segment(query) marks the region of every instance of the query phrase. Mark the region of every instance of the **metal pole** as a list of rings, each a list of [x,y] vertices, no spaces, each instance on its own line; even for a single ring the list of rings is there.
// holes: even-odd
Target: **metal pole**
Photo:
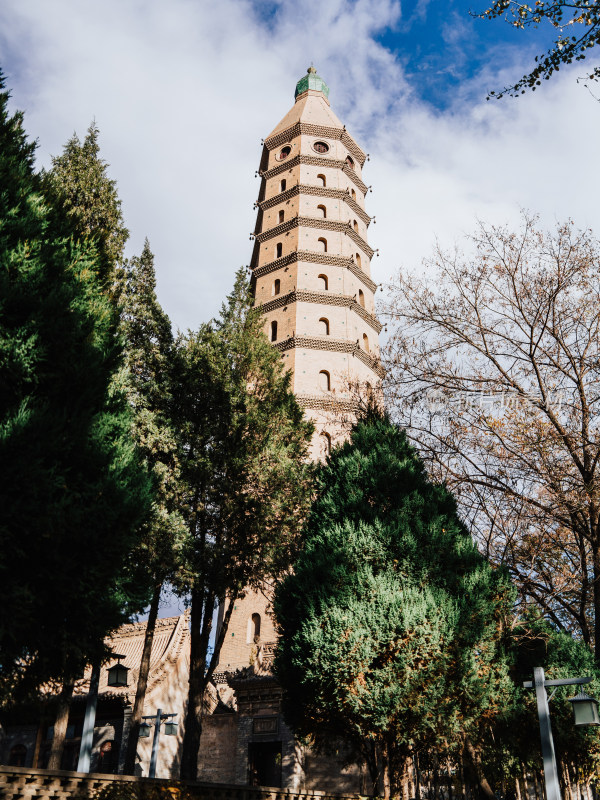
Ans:
[[[149,777],[154,778],[155,777],[157,761],[160,732],[161,718],[161,709],[157,709],[157,713],[155,719],[155,728],[153,740],[151,757],[149,771]],[[549,797],[548,800],[552,800]]]
[[[91,678],[84,720],[77,770],[78,772],[89,773],[93,740],[93,734],[95,722],[100,672],[100,663],[96,663],[92,668]]]
[[[544,685],[545,676],[543,668],[537,666],[534,670],[534,683],[536,694],[541,740],[541,746],[543,761],[547,800],[561,800],[560,788],[551,727],[547,694]]]

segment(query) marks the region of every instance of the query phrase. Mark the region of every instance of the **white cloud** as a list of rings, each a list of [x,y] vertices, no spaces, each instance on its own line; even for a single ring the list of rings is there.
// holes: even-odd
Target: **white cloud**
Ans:
[[[27,130],[40,141],[39,160],[46,166],[75,129],[82,136],[93,117],[100,127],[102,152],[118,185],[131,235],[130,252],[139,252],[147,235],[157,256],[159,298],[177,327],[194,327],[216,313],[231,285],[236,267],[249,262],[258,180],[253,177],[261,154],[260,142],[292,105],[294,86],[312,60],[330,86],[332,107],[371,156],[364,179],[375,187],[367,202],[378,223],[371,229],[371,243],[382,251],[372,264],[375,280],[386,280],[400,264],[413,268],[431,250],[435,236],[448,243],[474,228],[475,216],[496,223],[515,219],[521,206],[540,212],[545,223],[571,216],[579,224],[600,228],[597,189],[600,154],[591,144],[600,116],[600,105],[568,74],[562,72],[539,92],[517,100],[485,101],[486,89],[503,85],[505,75],[492,71],[459,89],[448,112],[435,112],[418,101],[405,82],[401,65],[373,37],[378,31],[399,21],[399,4],[390,0],[304,0],[280,4],[278,14],[267,24],[245,0],[170,0],[108,0],[82,3],[71,0],[4,0],[0,13],[0,60],[13,93],[13,106],[25,109]]]

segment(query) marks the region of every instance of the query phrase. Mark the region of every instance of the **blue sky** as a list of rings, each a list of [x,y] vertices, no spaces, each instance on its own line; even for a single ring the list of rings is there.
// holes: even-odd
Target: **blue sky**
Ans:
[[[551,40],[551,30],[520,32],[503,22],[474,19],[468,12],[484,8],[482,0],[224,0],[86,0],[4,0],[0,8],[0,62],[12,92],[12,107],[24,109],[26,129],[39,142],[38,163],[46,166],[75,130],[82,137],[93,118],[99,125],[102,152],[118,185],[131,235],[128,253],[139,253],[147,235],[156,255],[159,297],[177,328],[194,327],[217,312],[238,267],[249,262],[258,182],[253,176],[260,160],[260,143],[292,105],[295,84],[312,61],[330,86],[332,108],[371,156],[364,178],[372,187],[367,210],[378,219],[369,236],[382,255],[372,263],[374,279],[383,283],[399,269],[419,271],[436,242],[449,247],[463,240],[478,218],[497,224],[514,224],[522,207],[539,213],[545,225],[571,215],[577,224],[600,230],[597,189],[600,166],[599,148],[581,152],[582,130],[592,141],[600,124],[600,105],[575,78],[586,71],[580,64],[562,71],[533,95],[486,102],[487,93],[519,78]]]

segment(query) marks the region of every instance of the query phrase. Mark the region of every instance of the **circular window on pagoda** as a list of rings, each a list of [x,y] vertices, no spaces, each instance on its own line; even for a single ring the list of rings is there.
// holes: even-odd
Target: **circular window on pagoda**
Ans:
[[[346,164],[352,169],[356,168],[355,167],[353,159],[348,155],[345,160]]]
[[[328,152],[329,151],[329,147],[326,143],[321,141],[316,141],[318,142],[313,143],[312,147],[317,153],[324,154]]]
[[[282,161],[284,160],[290,155],[291,151],[291,146],[289,145],[285,145],[279,152],[276,156],[277,161]]]

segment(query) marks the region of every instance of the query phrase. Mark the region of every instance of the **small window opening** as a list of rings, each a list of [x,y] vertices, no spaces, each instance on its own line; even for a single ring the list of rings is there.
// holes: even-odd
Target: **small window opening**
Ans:
[[[321,174],[318,174],[317,177],[317,181],[319,181],[321,186],[325,187],[326,185],[326,179],[325,175]]]
[[[278,213],[278,223],[280,224],[284,222],[285,214],[284,210],[280,210]]]
[[[278,156],[278,160],[283,160],[289,156],[291,152],[291,146],[287,145],[286,144],[279,152]]]
[[[277,296],[280,292],[280,279],[275,279],[273,286],[273,289],[272,294]]]
[[[361,257],[359,253],[356,253],[355,255],[355,259],[358,266],[361,267]]]
[[[363,346],[365,350],[365,351],[369,352],[370,348],[369,347],[369,343],[368,338],[366,334],[363,334]]]
[[[280,192],[284,192],[286,189],[286,179],[282,179],[280,183]]]
[[[318,243],[320,246],[320,251],[325,252],[327,252],[327,240],[324,238],[320,238],[318,239]]]
[[[326,207],[323,205],[318,205],[317,208],[317,216],[324,218],[326,218],[327,214]]]
[[[325,142],[319,141],[314,143],[313,147],[316,152],[321,153],[326,153],[329,151],[329,147]]]
[[[277,243],[276,246],[276,258],[280,258],[282,255],[282,250],[283,246],[282,243]]]
[[[273,342],[277,341],[277,325],[278,327],[277,321],[272,321],[271,324],[271,341]]]
[[[329,321],[325,318],[320,318],[319,321],[319,333],[322,335],[329,335]]]
[[[348,155],[345,160],[346,164],[351,168],[354,169],[355,167],[353,159]]]
[[[353,227],[355,232],[358,232],[359,227],[357,222],[355,219],[353,222]]]
[[[331,436],[326,432],[322,432],[320,436],[321,444],[321,452],[323,456],[328,456],[331,452]]]
[[[326,291],[328,290],[328,279],[326,275],[321,274],[318,277],[319,284],[319,288]]]
[[[330,391],[330,376],[329,371],[323,370],[319,372],[319,384],[320,388],[324,391]]]
[[[359,304],[364,308],[365,306],[365,299],[363,291],[359,289],[359,296],[358,294]]]
[[[353,200],[356,200],[356,193],[354,189],[351,189],[351,196]],[[284,182],[285,184],[285,181]]]
[[[257,613],[253,613],[248,620],[247,635],[247,643],[258,642],[260,638],[261,626],[261,616]]]

